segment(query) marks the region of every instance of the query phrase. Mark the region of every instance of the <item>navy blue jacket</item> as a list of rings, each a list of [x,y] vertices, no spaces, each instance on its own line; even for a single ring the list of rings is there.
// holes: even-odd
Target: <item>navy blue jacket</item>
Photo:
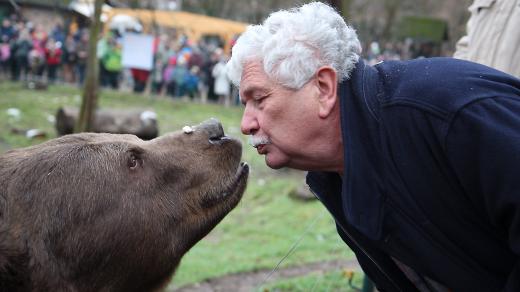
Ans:
[[[419,273],[444,285],[452,291],[520,291],[520,81],[509,75],[479,64],[448,58],[434,58],[401,62],[387,61],[372,67],[359,62],[348,80],[340,84],[340,96],[342,136],[344,145],[344,178],[335,173],[309,172],[306,182],[335,218],[339,234],[355,253],[363,269],[382,291],[414,291],[414,286],[395,264],[394,258]]]

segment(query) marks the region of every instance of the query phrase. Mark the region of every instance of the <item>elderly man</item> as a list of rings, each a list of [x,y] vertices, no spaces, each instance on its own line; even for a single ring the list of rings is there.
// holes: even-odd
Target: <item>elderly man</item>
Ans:
[[[251,136],[251,143],[265,159],[267,165],[273,168],[288,167],[310,171],[306,182],[334,217],[340,237],[354,250],[363,269],[376,284],[380,291],[520,291],[520,80],[491,68],[471,62],[447,58],[384,62],[373,67],[366,65],[360,58],[360,43],[355,33],[333,9],[323,3],[311,3],[296,9],[273,13],[260,25],[252,26],[238,39],[227,67],[230,78],[240,89],[241,102],[245,105],[241,127],[243,133]]]

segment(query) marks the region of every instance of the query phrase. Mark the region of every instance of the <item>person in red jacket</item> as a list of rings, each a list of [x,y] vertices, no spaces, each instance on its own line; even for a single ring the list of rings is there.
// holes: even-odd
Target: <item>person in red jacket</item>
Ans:
[[[133,92],[140,93],[144,92],[148,79],[150,72],[149,70],[140,69],[136,68],[131,68],[131,72],[133,79],[134,84],[133,88]]]
[[[57,73],[58,69],[61,64],[62,52],[60,43],[56,42],[52,39],[49,39],[45,48],[45,56],[46,60],[47,76],[50,83],[54,83],[56,81]]]

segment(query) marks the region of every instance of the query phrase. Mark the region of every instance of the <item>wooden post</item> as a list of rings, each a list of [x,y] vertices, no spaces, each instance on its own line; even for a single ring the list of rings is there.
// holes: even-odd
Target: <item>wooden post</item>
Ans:
[[[101,26],[101,21],[100,19],[101,11],[104,0],[95,0],[94,9],[94,13],[90,29],[89,42],[86,77],[83,91],[82,102],[80,112],[80,116],[75,126],[75,132],[85,132],[91,130],[94,118],[94,113],[96,109],[99,90],[99,72],[97,54],[97,45],[98,37]]]

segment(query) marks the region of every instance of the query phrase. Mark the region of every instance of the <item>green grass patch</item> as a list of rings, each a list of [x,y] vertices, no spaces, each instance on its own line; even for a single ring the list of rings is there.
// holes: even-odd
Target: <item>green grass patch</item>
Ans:
[[[284,170],[272,170],[266,167],[263,156],[259,156],[253,148],[244,144],[243,160],[248,162],[251,167],[249,185],[242,201],[209,235],[191,249],[183,259],[176,273],[171,288],[227,274],[274,268],[280,259],[284,257],[296,241],[303,237],[295,251],[282,263],[280,267],[341,258],[353,258],[352,254],[336,233],[334,222],[318,201],[304,203],[295,201],[287,196],[290,189],[305,182],[303,172]],[[66,106],[80,107],[81,93],[77,87],[52,86],[46,91],[25,90],[20,83],[2,82],[0,87],[0,153],[12,148],[29,146],[56,137],[53,119],[59,107]],[[181,129],[185,125],[197,124],[211,117],[219,118],[227,134],[241,139],[245,143],[247,138],[241,134],[239,127],[243,108],[237,107],[226,108],[220,105],[189,102],[163,97],[151,97],[107,90],[100,93],[99,108],[135,109],[148,109],[157,112],[159,129],[161,134]],[[13,133],[12,129],[26,130],[35,128],[47,132],[47,138],[32,140],[21,134]],[[21,114],[18,119],[9,116],[7,111],[10,107],[20,110]],[[308,226],[315,220],[315,224],[306,232]]]
[[[350,281],[349,276],[349,271],[338,270],[327,273],[314,273],[301,277],[297,277],[278,281],[274,283],[260,287],[256,292],[287,292],[302,291],[323,292],[340,291],[351,292],[358,291],[362,288],[364,276],[362,272],[355,272],[351,275],[352,277]]]
[[[244,198],[237,208],[230,213],[207,237],[196,245],[184,258],[174,280],[174,285],[177,286],[223,275],[245,271],[253,271],[263,269],[271,270],[290,250],[294,244],[299,243],[294,251],[282,262],[281,267],[341,258],[352,258],[352,254],[341,241],[335,230],[333,220],[319,202],[304,203],[295,201],[287,195],[289,189],[288,185],[295,183],[283,178],[272,178],[261,186],[253,177]]]

